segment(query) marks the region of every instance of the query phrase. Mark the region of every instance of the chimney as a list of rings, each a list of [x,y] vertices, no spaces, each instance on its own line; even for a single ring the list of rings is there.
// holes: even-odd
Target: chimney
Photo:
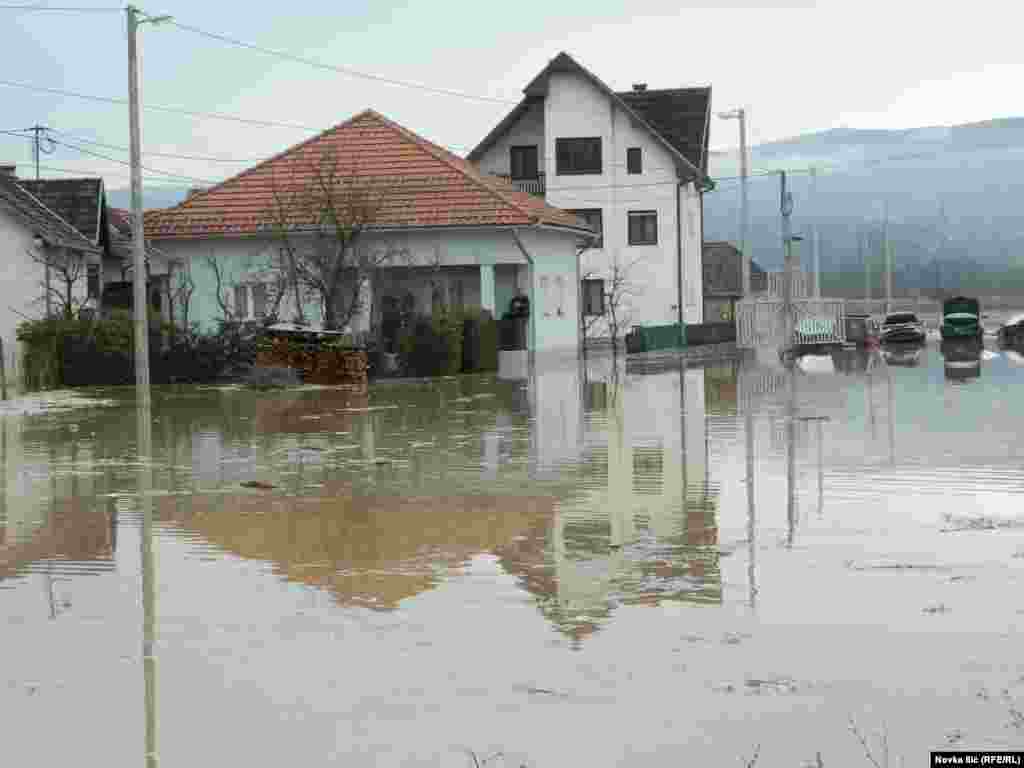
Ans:
[[[17,166],[12,164],[10,165],[0,165],[0,177],[3,177],[15,179],[17,178],[16,170]]]
[[[634,92],[645,92],[647,89],[647,83],[635,83],[632,87]]]

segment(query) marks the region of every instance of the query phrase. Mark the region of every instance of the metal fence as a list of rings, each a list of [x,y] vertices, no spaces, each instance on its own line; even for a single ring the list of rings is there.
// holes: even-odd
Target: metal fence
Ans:
[[[736,315],[737,331],[737,346],[741,348],[753,348],[794,342],[804,344],[826,344],[841,343],[845,341],[845,326],[843,319],[845,312],[845,301],[840,299],[815,299],[801,298],[793,300],[795,339],[785,340],[785,304],[781,299],[763,298],[738,302]]]

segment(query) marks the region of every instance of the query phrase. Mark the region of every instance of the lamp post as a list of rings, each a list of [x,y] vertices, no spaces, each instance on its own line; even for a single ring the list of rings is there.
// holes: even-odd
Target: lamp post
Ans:
[[[749,175],[746,130],[746,111],[743,107],[726,112],[718,113],[718,117],[724,120],[735,119],[739,120],[740,148],[741,206],[740,249],[743,258],[742,263],[743,274],[742,281],[742,293],[745,297],[750,293],[751,283],[751,267],[752,257],[750,251],[751,247],[748,241],[749,231],[748,180]]]

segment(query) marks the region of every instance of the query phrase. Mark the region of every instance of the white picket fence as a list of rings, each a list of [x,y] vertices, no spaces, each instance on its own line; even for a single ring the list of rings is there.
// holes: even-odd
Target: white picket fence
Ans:
[[[769,346],[780,346],[786,344],[785,329],[784,302],[777,298],[745,299],[737,303],[736,319],[737,327],[737,347],[750,349]],[[821,299],[799,298],[792,301],[796,338],[787,341],[805,344],[832,344],[845,342],[845,301],[840,299]]]

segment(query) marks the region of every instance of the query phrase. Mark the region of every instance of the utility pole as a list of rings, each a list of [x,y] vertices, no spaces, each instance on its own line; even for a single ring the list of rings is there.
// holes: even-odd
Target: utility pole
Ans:
[[[150,399],[150,378],[149,357],[147,275],[145,249],[141,161],[141,139],[137,42],[138,27],[149,22],[156,24],[170,20],[170,16],[149,17],[130,4],[126,8],[128,44],[131,188],[133,233],[133,296],[136,382],[138,390],[137,396],[148,403]]]
[[[892,313],[892,264],[890,247],[888,233],[888,210],[886,202],[884,210],[883,231],[883,251],[885,260],[886,314]]]
[[[749,203],[748,192],[749,162],[747,145],[746,122],[746,109],[738,108],[728,112],[719,113],[719,119],[737,119],[739,123],[741,196],[740,233],[740,251],[742,255],[742,295],[745,297],[751,294],[751,279],[752,247],[749,241]]]
[[[794,336],[795,324],[795,319],[793,311],[793,278],[791,216],[793,208],[793,201],[791,193],[787,190],[786,173],[783,169],[780,173],[780,209],[782,220],[782,233],[784,249],[784,277],[783,284],[785,343],[785,347],[787,351],[791,348]]]
[[[47,127],[36,124],[30,129],[33,134],[33,155],[35,171],[35,180],[39,182],[40,176],[40,155],[43,153],[49,154],[53,151],[52,142],[50,150],[44,150],[42,144]],[[52,316],[51,277],[51,269],[48,258],[44,262],[45,278],[45,311],[47,319]]]
[[[148,402],[150,397],[150,386],[147,290],[142,190],[140,118],[137,49],[137,31],[140,24],[138,9],[130,5],[126,7],[127,22],[129,69],[131,194],[133,233],[133,290],[135,369],[137,397]]]
[[[740,163],[741,185],[741,252],[743,256],[743,276],[742,291],[744,296],[751,295],[752,253],[752,248],[749,237],[749,205],[748,188],[749,166],[746,130],[746,110],[741,108],[737,110],[740,135]]]
[[[126,9],[128,39],[131,187],[133,235],[133,289],[137,421],[138,485],[138,501],[142,525],[140,540],[140,553],[142,569],[144,710],[145,714],[145,763],[148,768],[156,768],[158,763],[157,742],[155,630],[155,575],[152,540],[153,530],[152,469],[149,464],[152,452],[152,425],[149,356],[147,276],[145,249],[141,166],[141,142],[137,34],[139,25],[169,20],[169,16],[149,17],[130,4]]]
[[[817,169],[814,165],[810,168],[811,214],[811,235],[812,259],[814,275],[813,297],[819,300],[821,296],[820,273],[820,253],[819,236],[817,215],[818,209],[816,202],[817,182]]]
[[[859,227],[857,236],[858,238],[858,253],[864,270],[865,308],[867,314],[871,315],[870,301],[871,303],[871,288],[870,265],[867,250],[865,247],[865,238],[863,229]]]

